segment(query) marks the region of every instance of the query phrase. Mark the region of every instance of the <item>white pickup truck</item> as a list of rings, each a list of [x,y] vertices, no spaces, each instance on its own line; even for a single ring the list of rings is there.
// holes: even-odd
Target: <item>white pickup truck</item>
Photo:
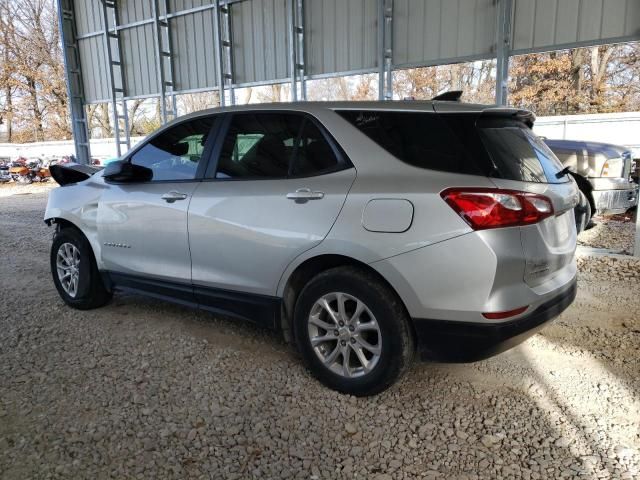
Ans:
[[[545,141],[564,165],[569,168],[579,187],[589,202],[591,213],[606,214],[623,213],[638,204],[638,186],[631,177],[635,172],[635,165],[630,150],[621,146],[597,142],[545,139]]]

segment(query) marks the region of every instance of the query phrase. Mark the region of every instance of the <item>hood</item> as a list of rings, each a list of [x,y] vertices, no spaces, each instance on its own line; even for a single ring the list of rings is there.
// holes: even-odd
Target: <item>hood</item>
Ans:
[[[628,152],[627,147],[606,143],[585,141],[565,140],[558,140],[544,139],[545,143],[553,150],[576,150],[585,151],[591,154],[599,153],[606,156],[608,158],[616,158],[621,157],[623,153]]]

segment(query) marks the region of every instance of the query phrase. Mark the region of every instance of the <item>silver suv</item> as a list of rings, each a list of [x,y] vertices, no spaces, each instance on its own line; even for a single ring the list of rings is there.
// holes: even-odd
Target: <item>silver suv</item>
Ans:
[[[115,289],[137,292],[249,320],[281,331],[296,344],[308,368],[329,387],[356,395],[371,395],[388,387],[408,368],[416,352],[424,359],[467,362],[486,358],[516,345],[570,305],[576,294],[576,230],[572,211],[578,200],[578,188],[548,147],[531,132],[533,115],[527,111],[441,101],[427,102],[366,102],[277,104],[214,109],[185,116],[158,130],[120,160],[91,175],[89,167],[53,167],[53,176],[64,186],[51,192],[44,221],[57,225],[50,256],[53,280],[65,303],[84,310],[106,304]]]

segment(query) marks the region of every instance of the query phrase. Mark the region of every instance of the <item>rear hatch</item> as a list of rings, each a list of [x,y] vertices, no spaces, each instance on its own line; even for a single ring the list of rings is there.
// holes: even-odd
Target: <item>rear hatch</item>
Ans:
[[[491,109],[478,113],[470,114],[446,113],[442,115],[469,150],[474,152],[475,159],[497,187],[542,195],[548,198],[553,206],[553,215],[537,223],[520,227],[522,245],[525,256],[524,280],[530,287],[536,287],[552,279],[572,261],[576,244],[576,230],[573,210],[579,199],[578,189],[571,177],[564,172],[562,164],[544,142],[531,131],[534,116],[528,112],[506,109]]]

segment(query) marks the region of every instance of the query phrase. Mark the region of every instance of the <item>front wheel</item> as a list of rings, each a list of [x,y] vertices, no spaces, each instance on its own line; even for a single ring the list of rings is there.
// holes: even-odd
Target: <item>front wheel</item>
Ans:
[[[407,314],[397,295],[373,274],[354,267],[339,267],[322,273],[312,279],[302,291],[296,303],[294,315],[296,341],[306,365],[322,383],[338,391],[359,396],[373,395],[386,389],[394,383],[410,366],[414,353],[414,342]]]
[[[100,307],[108,302],[112,294],[105,288],[96,265],[92,249],[87,239],[77,230],[73,228],[66,228],[57,232],[54,238],[50,256],[51,270],[55,286],[64,302],[75,308],[83,310]]]

